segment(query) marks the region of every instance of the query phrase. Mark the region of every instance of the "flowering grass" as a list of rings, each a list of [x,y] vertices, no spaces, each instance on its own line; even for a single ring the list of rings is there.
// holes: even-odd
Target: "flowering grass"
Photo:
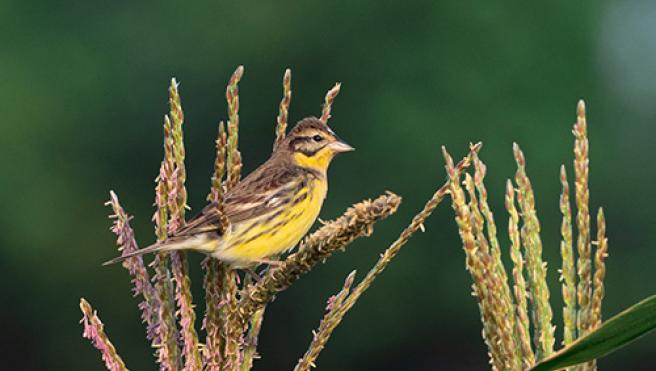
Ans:
[[[616,350],[656,327],[656,295],[648,298],[605,322],[601,319],[608,244],[603,208],[596,213],[596,239],[592,241],[589,201],[589,148],[585,103],[579,101],[574,128],[573,193],[564,164],[559,171],[562,190],[558,206],[562,215],[560,251],[562,258],[560,273],[563,302],[562,349],[555,351],[556,330],[547,282],[548,268],[542,256],[541,228],[526,159],[519,145],[513,144],[513,154],[517,169],[513,179],[506,182],[505,204],[509,242],[501,242],[497,235],[497,221],[489,205],[485,180],[487,169],[479,154],[482,144],[470,145],[469,153],[456,164],[446,148],[442,148],[448,180],[434,194],[360,281],[355,270],[348,275],[340,291],[329,299],[326,311],[305,352],[293,370],[310,370],[345,315],[417,231],[424,229],[424,223],[442,201],[450,198],[466,259],[466,269],[472,277],[472,290],[478,304],[491,367],[495,370],[554,370],[568,367],[572,370],[596,370],[596,358]],[[339,217],[326,223],[303,239],[295,251],[283,258],[279,264],[265,267],[257,278],[238,272],[223,262],[209,257],[202,261],[205,313],[196,312],[186,252],[157,253],[149,266],[140,255],[131,257],[122,262],[133,282],[133,295],[141,298],[138,306],[160,370],[251,370],[259,356],[257,352],[258,338],[268,304],[314,268],[361,237],[371,236],[375,223],[396,213],[402,198],[390,191],[375,198],[354,204]],[[164,154],[156,180],[154,226],[156,238],[161,241],[184,225],[187,202],[184,137],[183,132],[184,116],[177,81],[172,79],[169,91],[169,112],[164,118]],[[239,122],[239,83],[245,71],[240,65],[229,79],[226,90],[227,122],[219,121],[216,145],[216,157],[207,200],[217,205],[222,231],[228,230],[230,221],[222,214],[223,195],[240,182],[242,165],[238,144]],[[127,370],[96,312],[85,299],[80,299],[84,334],[100,352],[108,370]],[[110,191],[113,225],[119,253],[126,255],[139,249],[127,214],[115,193]],[[291,98],[291,71],[286,69],[283,79],[283,93],[275,128],[274,150],[286,136]],[[325,124],[330,119],[334,102],[342,87],[338,82],[325,96],[320,118]],[[502,258],[506,249],[513,267],[507,271]],[[201,332],[195,329],[201,318]]]
[[[474,153],[474,175],[464,174],[464,180],[454,172],[451,158],[445,150],[446,167],[450,178],[452,202],[466,257],[466,267],[472,277],[474,294],[478,301],[483,325],[483,337],[488,347],[492,368],[499,370],[522,370],[530,368],[554,352],[555,327],[552,323],[552,310],[547,282],[547,264],[543,261],[540,223],[535,206],[535,195],[528,175],[526,159],[519,145],[514,143],[513,152],[517,168],[513,181],[507,180],[505,204],[508,215],[509,253],[513,264],[510,276],[501,262],[493,213],[487,204],[487,193],[484,185],[485,165]],[[584,102],[580,101],[577,108],[577,118],[574,128],[574,154],[577,250],[578,259],[575,264],[569,187],[565,166],[561,166],[561,182],[563,189],[560,200],[560,209],[563,216],[561,228],[561,253],[563,260],[561,275],[564,306],[563,344],[567,345],[600,326],[602,301],[604,294],[605,261],[608,249],[603,213],[600,208],[597,220],[597,241],[591,242],[588,181],[589,167],[587,131]],[[582,370],[596,369],[595,361],[577,367]],[[596,247],[594,272],[593,276],[591,245]]]
[[[130,257],[122,263],[132,278],[134,295],[142,298],[139,305],[146,328],[146,335],[155,350],[155,359],[161,370],[250,370],[257,358],[257,341],[268,303],[336,252],[343,250],[357,239],[372,235],[375,223],[395,213],[402,199],[390,191],[378,197],[354,204],[335,220],[323,223],[320,228],[303,239],[296,250],[275,266],[265,267],[259,279],[243,276],[223,262],[208,257],[203,261],[206,310],[204,314],[196,311],[192,291],[186,252],[158,253],[148,268],[141,257]],[[184,115],[177,81],[172,79],[169,91],[169,112],[164,118],[164,154],[156,180],[154,224],[156,238],[161,241],[184,225],[187,202],[184,137],[183,133]],[[342,291],[331,299],[326,313],[305,354],[296,366],[296,371],[312,368],[334,329],[376,278],[387,266],[416,231],[423,228],[424,222],[448,193],[448,184],[439,189],[396,240],[389,246],[366,276],[356,284],[354,271],[347,279]],[[207,199],[222,208],[224,195],[240,181],[242,164],[238,144],[239,120],[239,83],[245,71],[240,65],[229,79],[226,90],[228,121],[218,125],[217,154]],[[100,351],[109,370],[127,370],[104,331],[102,324],[86,301],[81,299],[85,328],[84,334]],[[129,222],[131,218],[123,209],[113,190],[108,203],[113,209],[114,224],[112,229],[117,237],[118,250],[124,255],[137,250],[138,246]],[[274,149],[285,137],[291,99],[291,70],[286,70],[283,79],[283,93],[275,132]],[[332,106],[342,87],[339,82],[326,94],[320,120],[327,123],[332,113]],[[454,173],[459,174],[472,163],[470,154],[454,167]],[[229,228],[229,220],[223,217],[222,230]],[[202,317],[201,332],[197,332],[195,324]],[[477,146],[470,153],[476,154]]]

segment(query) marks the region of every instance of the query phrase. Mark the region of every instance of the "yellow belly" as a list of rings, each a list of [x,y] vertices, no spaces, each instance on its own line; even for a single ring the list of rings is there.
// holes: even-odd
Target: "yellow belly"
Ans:
[[[281,214],[273,218],[269,221],[263,222],[270,214],[266,214],[254,220],[245,221],[231,226],[231,231],[224,236],[217,249],[212,253],[214,257],[231,263],[235,266],[246,266],[271,256],[278,255],[294,247],[313,225],[320,212],[327,190],[326,181],[312,180],[307,189],[308,196],[293,206],[284,208]]]

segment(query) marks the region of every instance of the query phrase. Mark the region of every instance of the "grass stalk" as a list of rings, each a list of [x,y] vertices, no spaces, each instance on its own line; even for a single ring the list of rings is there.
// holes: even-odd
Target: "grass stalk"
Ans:
[[[224,264],[217,260],[207,256],[202,263],[205,270],[204,284],[206,299],[206,312],[203,321],[203,327],[206,333],[204,360],[206,369],[212,371],[220,371],[223,357],[224,340],[221,333],[223,324],[221,311],[223,274],[225,274]],[[218,136],[216,142],[216,156],[210,191],[207,200],[215,204],[221,214],[221,230],[226,231],[230,223],[223,213],[224,188],[225,190],[224,180],[226,168],[227,136],[224,123],[222,120],[219,125]]]
[[[108,370],[113,371],[126,371],[128,370],[123,361],[116,351],[114,346],[104,331],[104,325],[98,316],[96,312],[86,300],[83,297],[80,301],[80,308],[83,313],[83,317],[80,322],[84,324],[83,337],[91,340],[93,346],[101,352],[102,358]]]
[[[317,366],[315,362],[321,352],[324,348],[332,332],[339,323],[344,313],[341,306],[348,295],[354,282],[356,271],[352,271],[347,277],[342,288],[339,293],[333,296],[328,300],[328,304],[326,309],[326,313],[320,323],[319,329],[313,332],[313,338],[307,351],[295,366],[294,371],[306,371]]]
[[[577,297],[578,306],[577,319],[577,334],[579,338],[590,332],[592,320],[592,289],[593,283],[590,222],[589,203],[589,147],[587,135],[587,125],[585,109],[585,104],[581,99],[577,106],[577,120],[574,125],[573,132],[575,139],[574,149],[575,195],[577,210],[576,222],[577,228],[577,250],[578,254],[577,267],[578,276]],[[578,370],[593,370],[597,366],[592,362],[577,367]]]
[[[585,105],[583,101],[579,101],[577,108],[577,121],[574,126],[575,146],[574,150],[575,158],[574,162],[575,176],[575,190],[577,210],[577,227],[578,235],[577,244],[578,256],[577,267],[579,279],[577,291],[579,309],[577,319],[577,328],[579,336],[583,335],[590,329],[591,319],[592,271],[590,237],[589,192],[588,188],[589,166],[588,150],[587,127],[585,113]]]
[[[605,293],[603,281],[604,281],[606,269],[605,266],[605,260],[608,255],[608,242],[606,236],[606,224],[603,209],[600,207],[597,215],[597,235],[595,259],[594,288],[592,302],[592,319],[591,328],[594,329],[600,326],[602,319],[602,302]]]
[[[219,371],[222,363],[222,356],[221,325],[220,315],[221,297],[221,285],[220,278],[222,274],[220,262],[210,257],[203,259],[202,265],[205,270],[203,285],[205,290],[206,302],[206,309],[202,327],[205,331],[206,335],[203,350],[203,360],[206,370],[213,371]]]
[[[184,116],[177,81],[173,77],[169,90],[170,113],[165,118],[165,123],[170,129],[170,139],[171,145],[165,147],[173,152],[165,157],[169,160],[168,170],[173,169],[168,175],[168,204],[169,214],[168,233],[172,234],[179,228],[185,224],[185,214],[187,206],[187,193],[185,185],[186,179],[186,169],[184,164],[185,154],[183,131]],[[171,265],[176,285],[176,299],[180,321],[181,334],[185,366],[185,370],[193,371],[202,370],[201,356],[199,350],[199,341],[195,326],[196,315],[194,309],[186,252],[174,250],[171,254]]]
[[[490,259],[483,259],[486,255],[480,247],[475,235],[475,221],[460,183],[461,176],[456,170],[452,158],[443,146],[443,153],[446,164],[446,169],[449,179],[449,191],[456,217],[456,222],[458,226],[466,257],[466,266],[473,279],[473,285],[474,295],[478,298],[482,321],[484,326],[483,335],[484,339],[487,344],[493,368],[498,370],[505,369],[513,369],[510,363],[512,351],[502,339],[503,323],[496,315],[495,310],[494,283],[490,281],[493,274],[491,266],[484,263],[490,263]]]
[[[290,69],[286,69],[283,79],[283,97],[280,103],[279,108],[279,114],[277,117],[277,124],[275,132],[276,136],[273,148],[275,149],[284,139],[286,135],[286,130],[288,122],[289,108],[291,100],[292,91],[291,90],[291,77],[292,77]]]
[[[241,346],[243,342],[242,338],[244,326],[240,321],[237,296],[238,290],[238,276],[236,271],[228,267],[224,263],[225,269],[223,276],[222,304],[220,308],[222,320],[222,332],[223,354],[222,353],[223,366],[225,370],[237,370],[241,362]]]
[[[238,149],[239,110],[239,92],[238,85],[243,75],[244,70],[243,66],[239,66],[234,72],[231,77],[226,88],[226,98],[228,106],[228,115],[229,119],[228,124],[227,153],[227,174],[228,180],[226,186],[227,191],[232,188],[240,181],[242,164],[241,161],[241,155]]]
[[[576,276],[574,255],[572,239],[572,222],[571,209],[569,195],[569,185],[566,172],[565,167],[561,165],[560,176],[562,187],[562,191],[560,199],[560,210],[562,214],[561,233],[562,238],[561,243],[562,268],[561,270],[562,294],[564,303],[563,314],[563,320],[564,324],[563,331],[563,345],[569,345],[577,338],[576,325],[577,306],[576,289]]]
[[[521,363],[523,356],[523,352],[521,342],[517,340],[518,335],[516,330],[515,321],[515,308],[509,284],[508,277],[501,258],[501,250],[498,242],[496,225],[493,214],[488,203],[487,190],[484,183],[487,167],[480,159],[477,152],[473,151],[472,156],[474,168],[474,178],[473,182],[478,192],[478,196],[479,200],[478,205],[480,209],[479,213],[485,218],[484,222],[487,227],[487,245],[489,245],[489,253],[492,260],[493,269],[497,283],[497,289],[500,290],[501,298],[500,306],[498,310],[505,318],[506,323],[503,325],[508,328],[507,340],[509,346],[514,344],[514,350],[513,359],[515,363],[513,367],[521,368]],[[478,239],[481,241],[485,241],[485,236],[481,235]],[[470,199],[476,199],[472,189]]]
[[[326,94],[321,116],[320,119],[322,122],[327,123],[331,116],[332,105],[336,97],[339,93],[341,89],[341,83],[337,82]]]
[[[257,351],[258,339],[262,324],[266,307],[263,307],[259,309],[251,316],[248,333],[246,337],[240,369],[242,371],[247,371],[252,368],[254,359],[258,358]]]
[[[480,212],[485,218],[485,222],[487,226],[487,230],[490,253],[493,257],[495,269],[502,281],[507,283],[503,285],[504,291],[504,300],[508,307],[512,307],[512,299],[509,288],[507,284],[508,278],[501,259],[501,250],[498,242],[496,225],[493,214],[489,206],[487,192],[484,182],[487,167],[480,159],[477,152],[473,151],[472,155],[475,172],[474,177],[474,184],[478,192]]]
[[[178,344],[178,332],[174,314],[174,290],[170,271],[168,267],[169,253],[156,253],[152,265],[155,271],[154,280],[159,303],[158,318],[158,342],[157,346],[158,360],[162,369],[172,371],[181,369],[180,350]],[[168,215],[167,163],[165,159],[160,168],[160,172],[157,180],[155,204],[158,208],[153,217],[157,241],[164,241],[168,234]],[[167,128],[165,124],[165,155],[170,152],[166,150],[168,144]]]
[[[521,250],[521,242],[519,228],[519,216],[515,204],[515,191],[509,178],[506,184],[505,207],[509,214],[508,228],[508,232],[511,243],[510,252],[510,256],[513,263],[513,268],[514,294],[516,305],[516,316],[515,325],[517,338],[522,350],[523,363],[525,368],[532,366],[535,362],[535,357],[530,340],[530,324],[528,316],[527,291],[524,275],[524,260]]]
[[[127,269],[132,279],[133,287],[133,296],[140,296],[144,299],[138,306],[142,313],[142,320],[146,323],[147,331],[147,339],[153,342],[154,347],[157,345],[157,333],[158,329],[157,314],[159,304],[156,291],[150,280],[150,276],[148,272],[141,256],[136,256],[128,259],[122,263],[123,267]],[[138,250],[138,246],[130,222],[131,218],[123,209],[116,194],[110,190],[110,200],[105,204],[111,206],[113,210],[113,215],[109,217],[114,220],[111,230],[117,237],[117,243],[118,249],[123,255],[131,253]]]
[[[514,156],[517,164],[517,170],[515,178],[518,188],[517,198],[522,214],[523,226],[521,230],[521,237],[525,249],[529,286],[529,295],[533,307],[534,335],[534,340],[536,348],[536,356],[537,360],[550,355],[553,351],[554,339],[554,326],[552,326],[552,311],[549,301],[550,294],[546,281],[547,266],[542,257],[542,244],[540,236],[540,226],[535,207],[535,200],[533,190],[525,168],[525,157],[519,146],[515,143],[513,147]]]
[[[219,124],[218,134],[216,142],[216,156],[213,173],[211,180],[211,190],[207,197],[207,201],[221,205],[223,202],[224,193],[223,180],[226,170],[226,161],[227,139],[224,122],[222,120]]]

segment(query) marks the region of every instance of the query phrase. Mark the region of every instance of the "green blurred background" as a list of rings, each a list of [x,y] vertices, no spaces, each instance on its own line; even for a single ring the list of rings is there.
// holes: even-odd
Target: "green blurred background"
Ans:
[[[326,298],[338,290],[350,269],[364,273],[445,178],[439,147],[444,144],[459,158],[470,141],[483,140],[491,201],[499,224],[505,224],[503,193],[506,178],[513,176],[512,141],[522,144],[537,195],[559,344],[562,302],[558,283],[559,251],[558,168],[567,163],[570,177],[573,139],[570,133],[578,98],[586,98],[591,146],[591,208],[605,206],[610,244],[604,312],[607,317],[655,291],[653,236],[656,168],[651,154],[656,114],[656,2],[550,1],[543,4],[439,1],[393,3],[371,1],[248,2],[0,1],[0,86],[1,142],[0,285],[0,346],[5,370],[103,369],[99,355],[81,335],[78,300],[83,295],[98,309],[110,336],[132,370],[155,370],[127,273],[119,267],[100,267],[100,263],[116,254],[105,201],[113,188],[130,214],[141,245],[152,242],[153,183],[161,156],[161,122],[167,107],[167,86],[172,75],[179,79],[184,107],[190,204],[195,211],[203,206],[211,171],[217,122],[225,117],[224,86],[237,64],[247,68],[241,86],[241,145],[246,173],[269,156],[285,67],[293,68],[292,121],[319,113],[324,94],[337,80],[344,84],[333,110],[332,127],[358,150],[338,158],[330,170],[331,188],[321,218],[332,219],[352,203],[391,190],[405,197],[397,215],[379,224],[373,237],[359,242],[315,269],[273,303],[267,311],[256,369],[289,370],[306,348],[322,314]],[[398,370],[487,369],[477,306],[470,294],[470,281],[450,205],[444,203],[404,250],[347,316],[318,360],[319,370]],[[654,369],[654,334],[599,362],[603,369]],[[200,255],[192,258],[195,301],[202,306]]]

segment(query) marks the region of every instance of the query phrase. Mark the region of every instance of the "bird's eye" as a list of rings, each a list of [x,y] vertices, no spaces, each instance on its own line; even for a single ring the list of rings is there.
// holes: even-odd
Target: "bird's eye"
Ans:
[[[315,135],[312,139],[316,142],[321,142],[323,139],[323,137],[319,135]]]

